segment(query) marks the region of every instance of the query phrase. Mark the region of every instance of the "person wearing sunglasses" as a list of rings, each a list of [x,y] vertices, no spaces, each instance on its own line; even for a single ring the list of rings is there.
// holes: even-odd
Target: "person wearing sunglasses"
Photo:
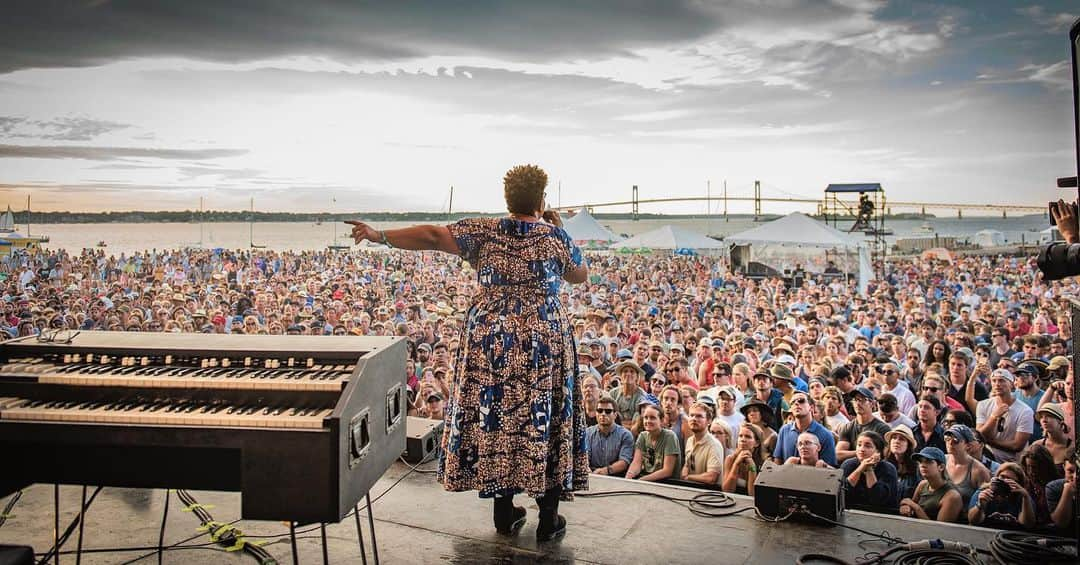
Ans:
[[[929,373],[924,377],[919,397],[920,399],[927,395],[935,396],[938,400],[942,414],[947,410],[955,410],[953,409],[967,410],[964,406],[947,395],[946,382],[944,378],[935,373]],[[916,407],[908,412],[908,416],[914,420],[918,420]]]
[[[989,363],[991,367],[997,368],[1001,359],[1006,358],[1010,358],[1017,353],[1011,346],[1006,328],[995,327],[991,331],[991,342]]]
[[[590,468],[592,473],[601,475],[622,476],[628,468],[633,458],[634,450],[634,439],[631,432],[616,422],[616,412],[614,400],[604,394],[597,403],[596,412],[597,423],[586,430],[586,440],[588,447]]]
[[[879,365],[875,367],[875,374],[884,381],[884,385],[882,389],[882,394],[891,394],[896,398],[898,406],[901,412],[908,412],[916,403],[916,399],[914,394],[907,383],[900,380],[900,371],[895,363],[890,362]]]
[[[1019,453],[1024,449],[1033,431],[1034,423],[1034,412],[1023,402],[1018,401],[1014,396],[1015,376],[1010,371],[999,369],[991,374],[991,392],[990,397],[978,403],[976,413],[976,427],[985,439],[996,460],[1003,462],[1016,461]]]
[[[797,392],[792,395],[790,409],[793,421],[782,426],[778,434],[776,445],[772,454],[773,459],[776,464],[782,464],[789,458],[798,455],[797,446],[797,439],[800,434],[808,432],[817,436],[822,446],[821,459],[831,466],[837,466],[836,447],[833,433],[817,422],[813,420],[808,393]]]

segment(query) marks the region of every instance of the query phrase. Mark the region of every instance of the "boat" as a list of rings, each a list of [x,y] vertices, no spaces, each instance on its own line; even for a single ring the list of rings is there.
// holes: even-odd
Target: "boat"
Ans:
[[[30,196],[27,196],[27,225],[25,234],[18,232],[14,219],[14,215],[9,204],[5,213],[0,214],[0,256],[6,255],[18,250],[36,253],[40,249],[40,245],[49,241],[48,235],[30,235],[30,209]]]
[[[345,236],[338,237],[337,230],[338,224],[335,220],[333,223],[333,233],[331,241],[327,248],[329,251],[346,251],[350,249],[352,245],[340,243],[341,239],[350,239]],[[336,197],[331,197],[331,208],[333,208],[336,203]],[[321,220],[319,220],[316,225],[321,225]]]
[[[916,232],[921,233],[935,233],[936,231],[932,225],[927,220],[913,230]]]
[[[253,242],[253,225],[255,213],[254,206],[254,201],[253,196],[250,201],[251,216],[249,220],[249,248],[256,249],[261,249],[267,247],[264,245],[258,245]]]
[[[107,247],[107,243],[103,240],[102,240],[98,242],[97,241],[96,247],[101,248]]]

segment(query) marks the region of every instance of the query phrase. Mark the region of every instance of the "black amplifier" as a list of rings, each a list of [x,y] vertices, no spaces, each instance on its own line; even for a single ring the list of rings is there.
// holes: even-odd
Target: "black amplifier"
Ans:
[[[792,513],[791,518],[819,522],[838,521],[844,509],[844,497],[841,483],[843,472],[838,469],[824,469],[800,465],[777,465],[771,462],[766,462],[761,469],[754,484],[754,503],[758,511],[767,517],[785,517]],[[811,514],[827,519],[824,521],[815,519]]]
[[[405,460],[414,465],[427,460],[431,460],[435,458],[434,454],[439,447],[444,428],[444,421],[409,416],[406,423],[406,451],[404,455]]]

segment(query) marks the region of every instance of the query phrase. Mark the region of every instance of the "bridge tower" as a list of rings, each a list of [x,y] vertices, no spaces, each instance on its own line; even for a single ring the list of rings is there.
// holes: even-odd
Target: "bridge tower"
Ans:
[[[754,222],[759,221],[761,214],[761,183],[759,180],[755,180],[754,185]]]
[[[639,219],[639,194],[637,185],[633,185],[632,190],[632,218],[635,222]]]

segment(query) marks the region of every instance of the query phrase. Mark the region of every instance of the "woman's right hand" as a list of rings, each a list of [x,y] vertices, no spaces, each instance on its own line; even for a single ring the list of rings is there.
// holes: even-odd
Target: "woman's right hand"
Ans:
[[[558,211],[553,209],[547,209],[542,214],[542,219],[548,223],[553,225],[557,227],[562,227],[563,223],[560,215]]]
[[[382,237],[380,232],[376,230],[364,222],[352,220],[348,220],[343,223],[353,226],[350,236],[354,239],[354,242],[358,244],[362,241],[366,240],[374,242],[381,242]]]

